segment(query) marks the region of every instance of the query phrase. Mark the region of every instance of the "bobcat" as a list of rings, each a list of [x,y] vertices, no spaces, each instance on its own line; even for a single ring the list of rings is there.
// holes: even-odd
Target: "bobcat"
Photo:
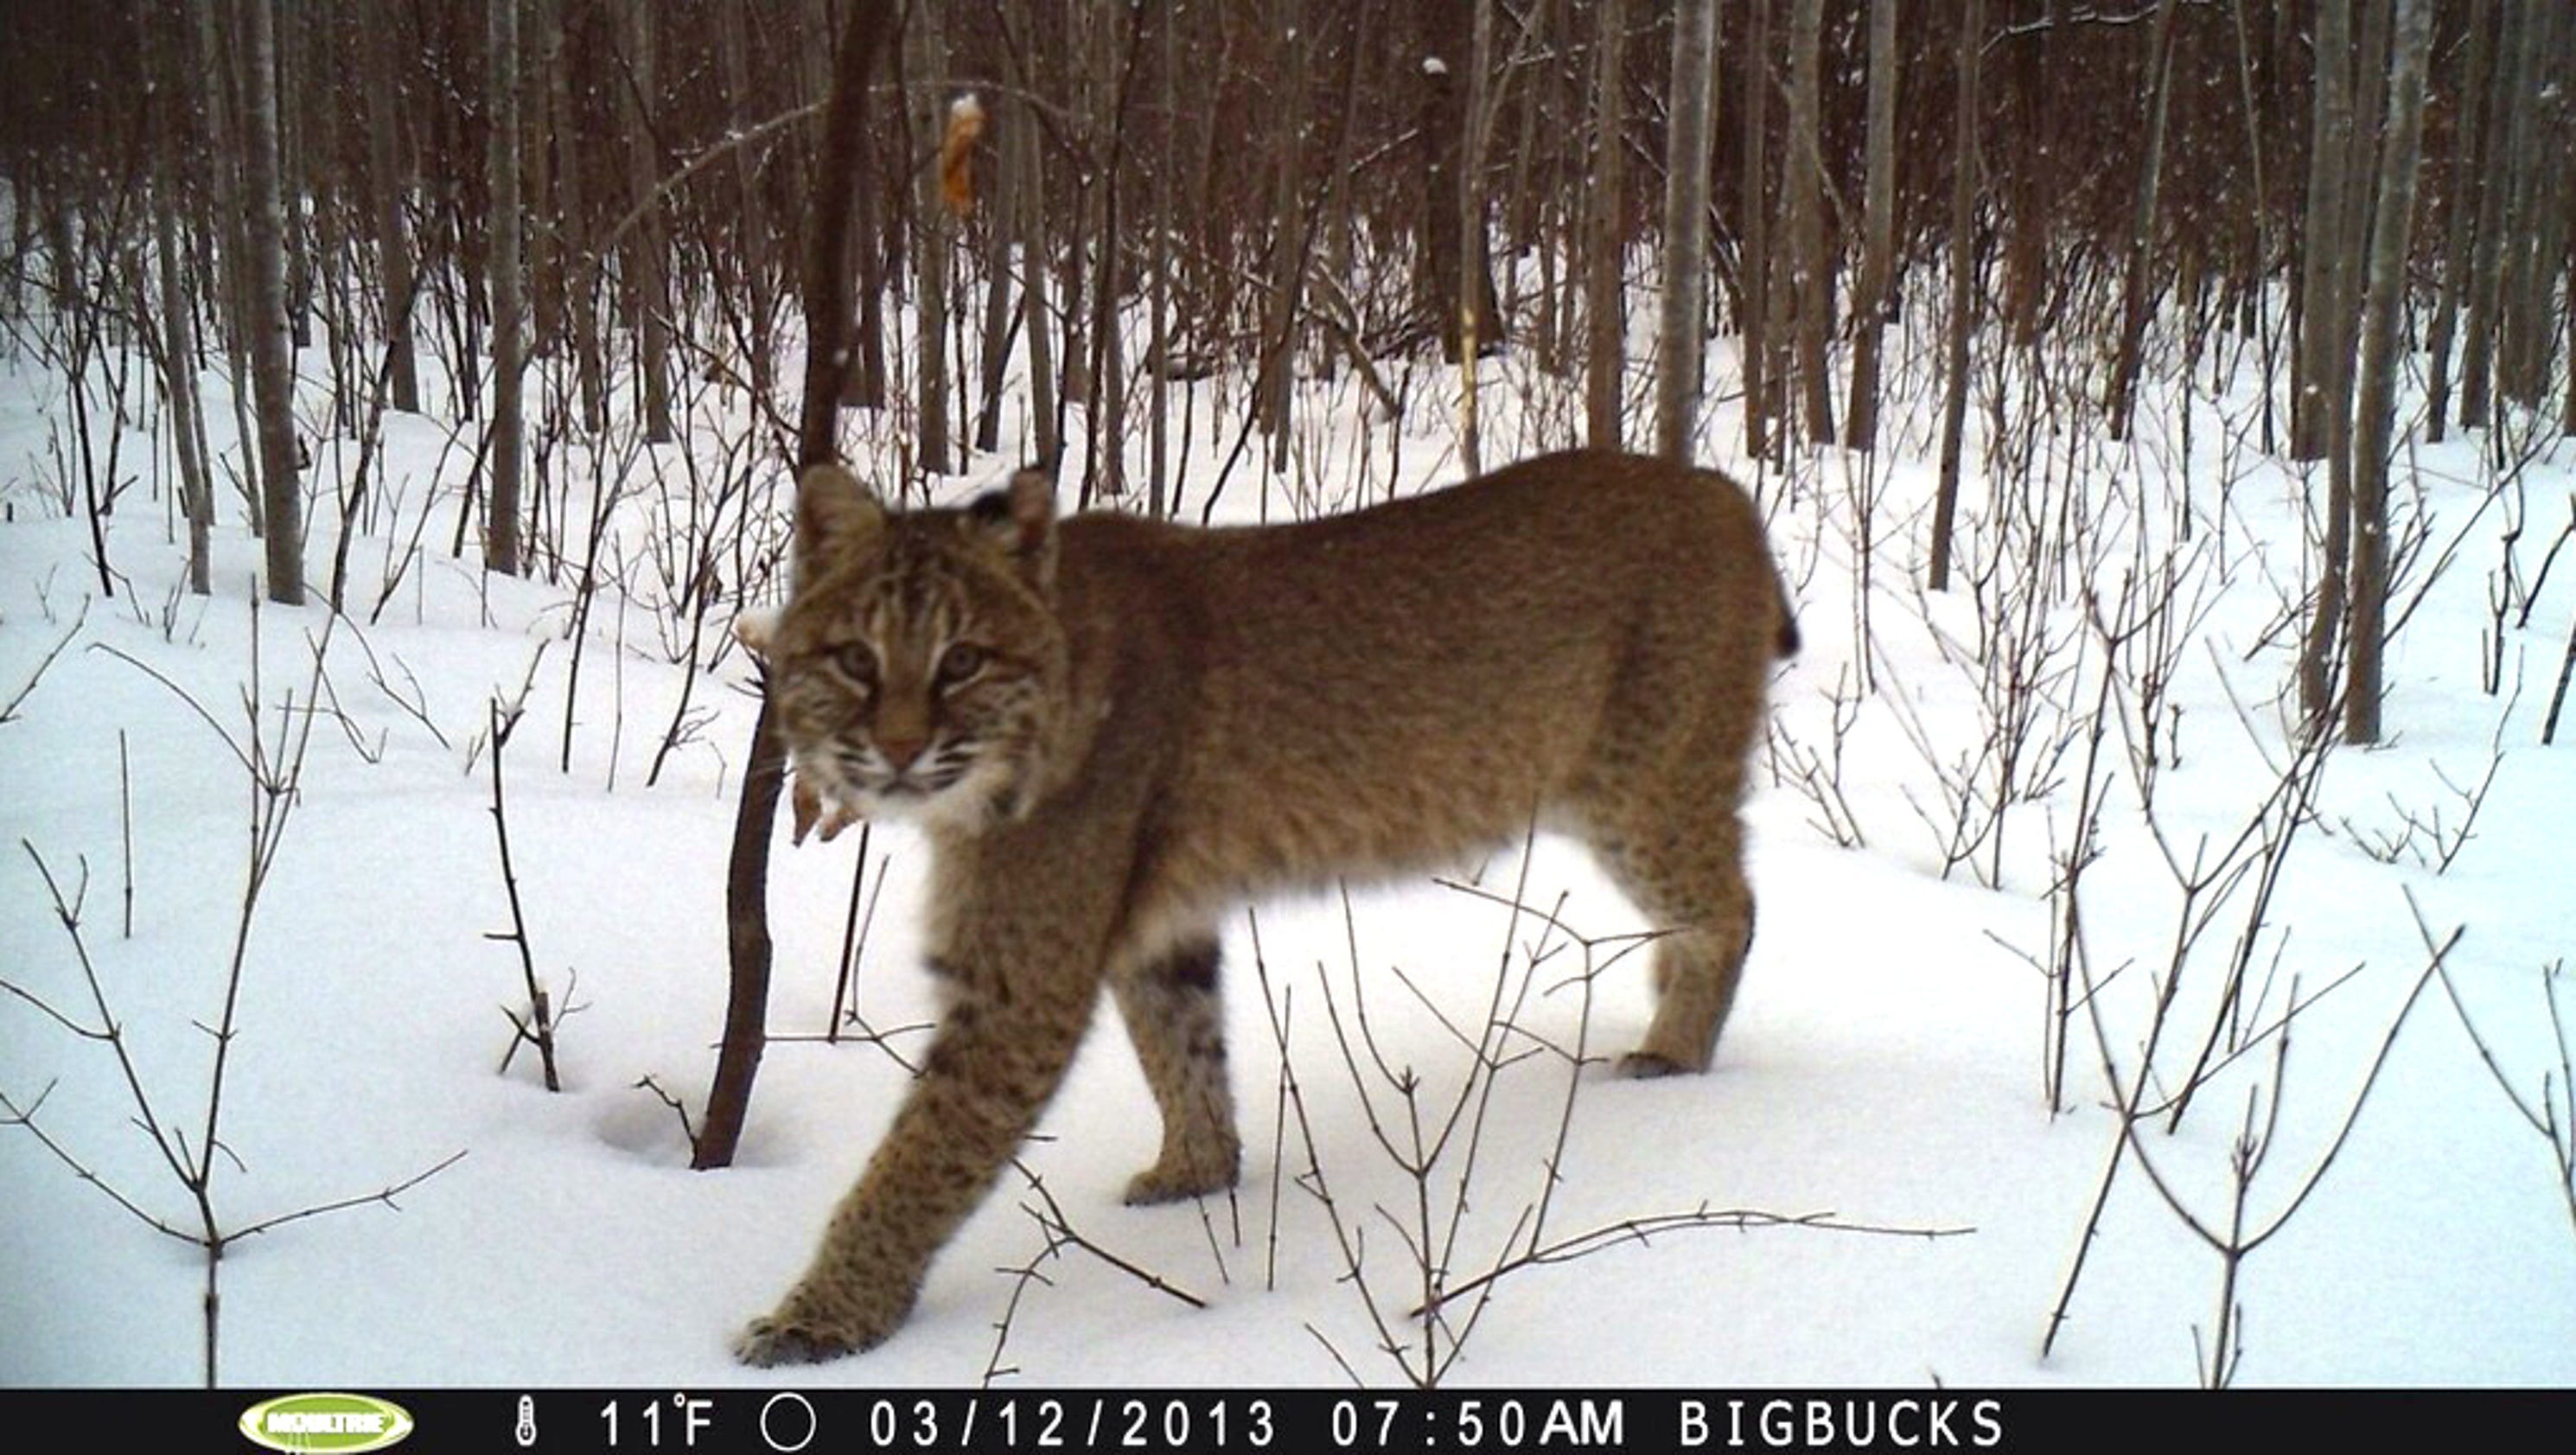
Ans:
[[[752,1365],[825,1359],[877,1345],[906,1317],[930,1259],[985,1195],[1051,1097],[1107,985],[1139,1055],[1162,1121],[1160,1157],[1126,1188],[1131,1204],[1186,1198],[1231,1187],[1240,1162],[1216,989],[1220,917],[1249,894],[1437,867],[1540,823],[1581,836],[1644,913],[1671,930],[1654,948],[1658,1009],[1624,1070],[1646,1075],[1705,1070],[1732,998],[1754,918],[1736,815],[1773,661],[1796,650],[1797,634],[1753,504],[1727,477],[1640,457],[1578,451],[1530,460],[1472,482],[1342,516],[1283,526],[1205,530],[1098,512],[1057,521],[1050,477],[1032,470],[962,508],[889,512],[840,467],[809,469],[798,485],[790,599],[755,635],[770,660],[778,719],[807,810],[916,818],[935,854],[926,939],[949,1001],[925,1067],[801,1281],[736,1343]]]

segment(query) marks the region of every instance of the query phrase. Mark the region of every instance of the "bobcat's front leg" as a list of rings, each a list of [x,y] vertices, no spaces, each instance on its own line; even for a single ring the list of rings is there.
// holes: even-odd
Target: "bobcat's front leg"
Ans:
[[[928,1061],[859,1182],[839,1204],[808,1271],[771,1314],[753,1322],[735,1343],[737,1358],[756,1367],[825,1360],[868,1349],[890,1336],[909,1313],[931,1258],[982,1200],[1051,1097],[1085,1029],[1095,979],[1078,985],[962,984],[929,1053]]]

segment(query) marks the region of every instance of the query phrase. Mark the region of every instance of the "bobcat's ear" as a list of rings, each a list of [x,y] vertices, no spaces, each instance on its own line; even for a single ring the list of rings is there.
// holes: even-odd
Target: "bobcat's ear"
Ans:
[[[1053,479],[1045,469],[1029,468],[1016,471],[1005,490],[990,492],[976,499],[969,508],[973,517],[1018,564],[1024,577],[1043,591],[1052,588],[1054,567],[1056,516]]]
[[[798,482],[795,511],[795,555],[800,572],[805,564],[826,552],[843,553],[854,547],[864,549],[883,531],[887,512],[859,480],[843,467],[826,463],[807,468]]]

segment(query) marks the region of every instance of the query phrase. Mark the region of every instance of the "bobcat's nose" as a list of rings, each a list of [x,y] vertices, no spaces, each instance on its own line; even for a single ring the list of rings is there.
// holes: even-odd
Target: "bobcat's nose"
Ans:
[[[877,750],[892,772],[899,776],[908,770],[924,751],[927,745],[927,734],[908,730],[897,734],[880,733],[876,739]]]

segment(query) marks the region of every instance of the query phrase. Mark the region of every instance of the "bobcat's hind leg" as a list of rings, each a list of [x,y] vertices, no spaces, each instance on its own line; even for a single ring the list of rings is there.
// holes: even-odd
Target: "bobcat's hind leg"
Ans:
[[[1685,831],[1668,828],[1641,839],[1622,842],[1606,855],[1613,872],[1653,924],[1667,932],[1651,946],[1657,1007],[1642,1043],[1620,1063],[1623,1074],[1642,1077],[1706,1071],[1733,1002],[1752,932],[1753,900],[1741,861],[1742,830],[1732,810]]]
[[[1220,949],[1214,938],[1193,938],[1113,973],[1112,989],[1161,1115],[1162,1143],[1156,1164],[1130,1181],[1124,1197],[1129,1204],[1160,1203],[1221,1191],[1236,1184],[1241,1152],[1234,1117],[1217,983]]]

